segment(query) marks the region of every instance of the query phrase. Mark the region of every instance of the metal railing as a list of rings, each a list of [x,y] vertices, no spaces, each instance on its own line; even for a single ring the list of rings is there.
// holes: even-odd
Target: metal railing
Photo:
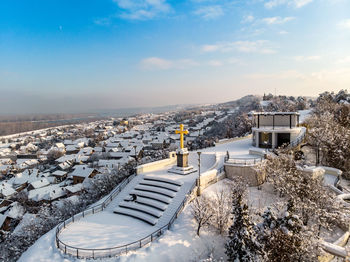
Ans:
[[[304,127],[302,127],[301,134],[299,134],[297,138],[291,142],[290,143],[287,147],[287,148],[291,148],[290,149],[298,146],[304,139],[306,135],[306,128]]]
[[[134,174],[123,180],[109,195],[101,204],[96,205],[81,212],[77,214],[76,214],[64,221],[59,224],[56,229],[56,234],[55,238],[57,247],[61,249],[66,253],[68,253],[67,250],[69,248],[77,249],[75,248],[65,244],[59,239],[59,235],[62,230],[63,229],[70,224],[75,222],[84,217],[90,215],[103,211],[121,191],[136,175]]]
[[[62,228],[65,228],[68,224],[72,223],[77,220],[78,216],[80,218],[85,216],[89,214],[93,214],[97,212],[102,211],[105,207],[107,202],[107,206],[111,202],[113,198],[110,199],[110,197],[101,204],[80,213],[72,217],[58,225],[56,231],[56,246],[60,249],[65,253],[76,257],[77,258],[99,258],[117,256],[124,254],[126,254],[130,251],[138,249],[156,240],[168,230],[174,222],[185,206],[191,199],[191,196],[197,184],[197,179],[192,185],[185,197],[168,223],[164,226],[156,230],[150,234],[143,238],[133,242],[127,244],[109,248],[94,249],[82,248],[67,245],[60,240],[58,236]],[[117,195],[121,190],[129,181],[125,185],[120,187],[120,190],[117,189],[113,192],[118,192]],[[125,181],[121,182],[124,183]]]

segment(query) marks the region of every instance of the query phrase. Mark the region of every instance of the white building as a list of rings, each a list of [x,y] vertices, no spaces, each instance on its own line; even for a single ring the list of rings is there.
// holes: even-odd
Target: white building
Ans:
[[[277,148],[283,145],[288,144],[297,139],[300,134],[305,130],[303,127],[299,127],[299,118],[300,116],[298,112],[255,112],[251,114],[253,119],[252,138],[252,142],[253,146],[261,148]]]

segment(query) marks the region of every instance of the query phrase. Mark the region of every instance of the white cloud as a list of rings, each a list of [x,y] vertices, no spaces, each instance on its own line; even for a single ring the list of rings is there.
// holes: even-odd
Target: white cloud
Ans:
[[[99,19],[95,19],[94,22],[96,25],[105,26],[107,26],[111,24],[111,19],[109,18],[97,18]]]
[[[295,0],[293,1],[295,6],[298,8],[302,7],[312,2],[314,0]]]
[[[245,64],[243,62],[236,58],[232,57],[233,58],[229,58],[227,61],[228,64],[242,64],[240,65]]]
[[[211,2],[216,2],[216,0],[191,0],[192,2],[197,3],[203,3],[208,2],[206,3]]]
[[[283,71],[276,73],[254,73],[245,75],[245,78],[261,80],[264,79],[275,79],[273,80],[282,79],[288,79],[292,78],[297,79],[304,79],[305,77],[304,75],[295,70],[286,70],[288,71]]]
[[[282,5],[286,5],[295,7],[296,8],[300,8],[312,2],[314,0],[270,0],[266,2],[265,2],[264,6],[269,9]]]
[[[345,29],[350,29],[350,19],[346,19],[344,20],[343,20],[338,23],[338,27]]]
[[[329,89],[329,86],[332,85],[343,88],[350,84],[350,78],[348,77],[350,73],[350,68],[343,67],[345,68],[337,68],[329,70],[323,70],[306,73],[295,70],[290,70],[273,73],[258,73],[248,74],[244,77],[248,79],[260,80],[267,80],[271,81],[286,80],[291,83],[295,80],[299,81],[299,83],[308,87],[313,86],[323,86]]]
[[[295,60],[299,62],[309,61],[313,61],[320,60],[321,58],[321,56],[315,55],[313,56],[298,56],[294,57],[294,61]]]
[[[149,58],[143,59],[140,63],[141,67],[144,69],[148,70],[157,69],[161,69],[163,70],[168,69],[172,67],[172,62],[169,60],[167,60],[155,57],[151,57]]]
[[[282,29],[279,33],[280,35],[284,35],[289,34],[287,31],[283,30]]]
[[[196,66],[198,65],[198,63],[190,59],[171,60],[155,57],[151,57],[141,60],[140,65],[142,69],[147,70],[159,70],[178,69],[184,69]]]
[[[218,44],[216,45],[203,45],[201,48],[202,51],[205,52],[212,52],[220,50],[222,47],[222,45]]]
[[[245,16],[244,16],[241,22],[242,23],[249,23],[253,22],[255,18],[253,17],[255,16],[249,15]]]
[[[149,71],[160,70],[168,70],[175,69],[179,70],[192,68],[197,67],[207,67],[205,66],[216,67],[238,65],[243,65],[244,63],[240,60],[234,57],[223,59],[218,59],[204,60],[200,62],[189,59],[182,59],[176,60],[165,59],[157,57],[150,57],[144,59],[140,61],[139,65],[141,69]]]
[[[214,19],[224,15],[224,12],[221,6],[217,5],[213,5],[211,6],[207,6],[201,7],[194,12],[194,14],[199,16],[207,20]]]
[[[295,17],[286,17],[282,18],[282,17],[277,16],[275,17],[271,17],[263,18],[262,21],[267,24],[269,25],[276,24],[283,24],[287,22],[295,19]]]
[[[219,60],[211,60],[207,63],[209,66],[220,67],[218,66],[223,66],[224,64],[224,62]]]
[[[159,15],[169,13],[171,9],[170,5],[164,0],[114,0],[117,4],[119,8],[124,11],[119,16],[126,19],[135,20],[146,20],[151,19]]]
[[[246,41],[224,42],[211,45],[203,45],[200,49],[204,52],[217,52],[215,51],[224,52],[236,51],[244,53],[254,53],[269,54],[276,53],[276,51],[272,44],[268,41],[264,40],[258,40],[256,41]]]
[[[264,5],[265,7],[270,9],[271,8],[284,4],[288,1],[284,0],[269,0],[271,1],[267,1]]]
[[[343,57],[337,60],[336,63],[339,64],[350,64],[350,56],[346,56],[344,57]]]

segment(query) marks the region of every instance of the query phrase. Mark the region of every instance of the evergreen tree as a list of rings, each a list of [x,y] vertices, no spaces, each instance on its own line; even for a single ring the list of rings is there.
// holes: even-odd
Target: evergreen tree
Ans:
[[[269,207],[262,216],[263,221],[259,227],[259,241],[263,247],[265,258],[265,260],[273,262],[286,261],[284,262],[293,261],[317,261],[318,249],[317,241],[314,236],[313,232],[305,228],[300,218],[294,214],[294,209],[292,203],[288,202],[287,211],[283,212],[277,217]]]
[[[259,252],[259,246],[256,241],[254,226],[250,218],[247,204],[243,202],[243,191],[239,189],[233,193],[233,210],[232,212],[234,221],[232,225],[229,230],[229,239],[226,245],[226,252],[225,252],[228,257],[228,261],[239,261],[243,262],[248,261],[257,261],[257,256]]]

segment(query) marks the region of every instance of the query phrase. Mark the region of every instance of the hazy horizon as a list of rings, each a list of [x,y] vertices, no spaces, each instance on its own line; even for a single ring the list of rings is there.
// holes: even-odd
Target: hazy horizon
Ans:
[[[246,95],[270,93],[280,95],[315,96],[325,91],[337,91],[350,88],[350,2],[343,0],[250,0],[245,1],[209,0],[176,1],[162,0],[141,0],[43,1],[4,0],[0,4],[0,114],[63,113],[82,113],[127,108],[154,107],[183,104],[221,103],[237,99]]]

